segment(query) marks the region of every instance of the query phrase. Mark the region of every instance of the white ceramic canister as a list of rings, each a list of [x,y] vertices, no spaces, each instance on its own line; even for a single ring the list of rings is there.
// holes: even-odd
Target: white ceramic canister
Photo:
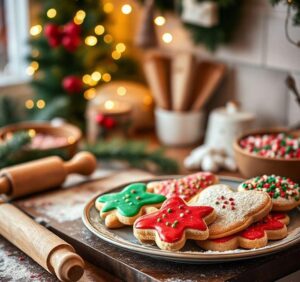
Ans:
[[[236,137],[246,131],[254,127],[255,115],[251,113],[241,111],[236,104],[232,102],[228,102],[226,107],[218,108],[212,111],[209,117],[208,126],[205,139],[205,144],[211,147],[218,148],[223,148],[229,156],[233,156],[233,143]]]
[[[165,145],[173,146],[177,146],[190,145],[199,142],[203,134],[204,126],[204,116],[203,112],[194,111],[188,112],[182,112],[168,111],[160,108],[156,108],[155,112],[156,128],[157,135],[160,141]]]

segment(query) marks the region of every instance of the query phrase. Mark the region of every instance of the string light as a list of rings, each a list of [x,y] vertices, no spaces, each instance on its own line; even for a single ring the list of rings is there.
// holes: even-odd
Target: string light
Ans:
[[[126,48],[126,45],[123,43],[118,43],[116,46],[116,51],[121,52],[119,53],[125,52]]]
[[[29,129],[28,132],[29,137],[33,138],[34,137],[36,136],[36,131],[33,129]]]
[[[115,104],[114,101],[110,100],[108,100],[104,103],[104,107],[109,110],[113,109]]]
[[[96,92],[95,88],[91,88],[87,90],[84,92],[84,97],[86,100],[90,100],[94,98],[96,96]]]
[[[48,18],[54,18],[55,17],[57,13],[56,9],[52,8],[48,10],[47,13]]]
[[[34,101],[30,99],[28,100],[26,100],[25,105],[26,108],[29,109],[33,109],[34,105]]]
[[[90,75],[89,74],[85,74],[82,78],[83,83],[88,84],[89,84],[92,79]]]
[[[105,82],[109,82],[111,79],[111,75],[108,73],[104,73],[102,76],[103,81]]]
[[[96,35],[102,35],[105,31],[105,29],[103,25],[97,25],[94,30]]]
[[[105,13],[109,13],[113,12],[114,8],[114,5],[110,2],[108,2],[104,4],[103,9],[103,10]]]
[[[40,54],[39,50],[35,49],[32,49],[32,56],[35,58],[39,56]]]
[[[132,12],[132,8],[131,5],[127,4],[126,4],[122,6],[121,9],[122,13],[127,15],[131,13]]]
[[[44,100],[40,99],[41,100],[38,100],[36,104],[37,108],[42,109],[46,106],[46,104]]]
[[[35,69],[31,66],[28,66],[26,69],[26,74],[30,76],[31,76],[35,73]]]
[[[110,34],[106,34],[103,39],[105,43],[109,44],[112,43],[113,39],[113,38]]]
[[[95,81],[99,81],[101,78],[101,73],[97,71],[96,71],[92,73],[91,78]]]
[[[30,65],[34,70],[34,71],[38,70],[39,66],[39,63],[35,61],[33,61],[33,63],[32,61]]]
[[[159,26],[163,26],[165,24],[166,20],[163,16],[158,16],[154,19],[154,23]]]
[[[85,39],[85,44],[89,46],[94,46],[96,45],[98,40],[97,39],[95,36],[87,36]]]
[[[127,92],[127,89],[125,87],[121,86],[117,88],[117,94],[120,96],[125,96]]]
[[[75,24],[79,25],[82,24],[86,16],[86,15],[85,11],[81,10],[80,10],[78,11],[77,11],[74,17],[74,20]]]
[[[117,60],[121,58],[121,53],[115,50],[112,52],[112,58],[115,60]]]
[[[172,34],[168,33],[164,33],[162,36],[162,40],[166,43],[167,43],[167,44],[172,42],[173,38]]]
[[[42,30],[42,26],[40,25],[35,25],[30,28],[30,33],[32,36],[36,36],[40,34]]]

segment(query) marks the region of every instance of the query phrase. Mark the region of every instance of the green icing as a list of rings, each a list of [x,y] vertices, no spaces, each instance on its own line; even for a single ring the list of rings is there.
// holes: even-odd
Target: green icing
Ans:
[[[161,203],[161,202],[165,201],[166,197],[162,195],[150,193],[146,192],[146,185],[142,183],[136,183],[125,187],[121,192],[117,193],[112,193],[100,196],[97,200],[102,203],[105,203],[102,209],[103,212],[107,212],[116,209],[122,215],[127,217],[131,217],[136,215],[144,205],[155,204]]]

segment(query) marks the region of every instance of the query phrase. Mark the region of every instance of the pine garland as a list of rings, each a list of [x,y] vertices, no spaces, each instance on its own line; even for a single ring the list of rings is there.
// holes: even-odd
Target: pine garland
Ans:
[[[178,166],[176,162],[172,159],[165,157],[162,149],[151,151],[147,150],[147,143],[139,141],[124,141],[117,139],[110,141],[101,141],[94,145],[86,145],[85,150],[89,151],[95,155],[99,160],[104,161],[117,160],[126,162],[133,167],[154,171],[159,173],[163,173],[170,174],[178,172]]]
[[[14,99],[10,98],[7,96],[1,96],[0,99],[0,127],[2,127],[12,123],[15,123],[21,120],[21,115],[16,109],[16,102]]]
[[[283,3],[289,5],[291,5],[293,10],[295,11],[295,15],[293,17],[293,24],[296,26],[300,25],[300,1],[293,0],[288,3],[287,0],[270,0],[271,4],[274,6],[280,4],[278,3]]]

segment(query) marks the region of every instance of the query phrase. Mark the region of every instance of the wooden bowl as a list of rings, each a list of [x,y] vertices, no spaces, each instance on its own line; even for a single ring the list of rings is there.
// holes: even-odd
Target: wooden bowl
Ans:
[[[291,132],[286,129],[270,129],[266,130],[258,130],[249,132],[244,134],[235,140],[234,145],[233,143],[235,157],[238,167],[243,176],[249,178],[259,176],[265,174],[269,175],[274,174],[276,175],[288,177],[295,181],[300,182],[300,159],[289,159],[289,160],[282,158],[268,158],[260,156],[255,155],[248,152],[240,146],[240,140],[250,135],[259,135],[277,133],[282,133],[280,132],[288,133],[296,137],[299,137],[299,132]]]
[[[33,150],[44,151],[42,152],[53,150],[61,150],[66,153],[67,157],[71,157],[75,154],[77,150],[78,144],[82,136],[81,130],[77,127],[73,125],[65,123],[61,125],[57,126],[53,126],[50,122],[21,122],[4,127],[0,129],[0,139],[4,139],[9,134],[19,131],[24,131],[33,129],[36,133],[40,133],[60,137],[65,137],[67,140],[67,144],[65,145],[44,149],[35,149]],[[23,150],[29,151],[33,149],[27,148]]]

